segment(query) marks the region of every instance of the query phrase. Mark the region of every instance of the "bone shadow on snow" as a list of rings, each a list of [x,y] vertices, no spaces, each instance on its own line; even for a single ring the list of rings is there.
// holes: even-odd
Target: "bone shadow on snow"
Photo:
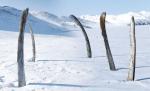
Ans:
[[[112,55],[115,57],[124,57],[128,55],[121,54],[119,55]],[[96,58],[107,57],[106,55],[103,55],[99,56],[94,56],[91,58]]]
[[[108,56],[105,55],[102,55],[98,56],[94,56],[91,58],[104,58]],[[127,55],[122,55],[124,54],[120,55],[112,55],[115,57],[125,57]],[[87,57],[78,57],[81,58],[89,58]]]
[[[150,67],[150,66],[137,66],[136,69],[142,68],[146,68]],[[117,68],[117,70],[125,70],[130,68],[125,68],[121,67],[123,68]]]
[[[27,85],[34,85],[47,86],[53,86],[66,87],[71,87],[84,88],[90,87],[94,87],[96,86],[87,85],[83,85],[69,84],[64,84],[50,83],[30,83]]]
[[[39,61],[53,61],[60,62],[58,61],[62,62],[60,61],[72,62],[88,62],[90,61],[86,61],[84,60],[85,61],[77,60],[36,60]]]
[[[146,77],[146,78],[137,79],[136,81],[148,80],[150,80],[150,77]]]
[[[127,68],[117,68],[117,70],[125,70],[129,68]]]
[[[135,68],[146,68],[150,67],[150,66],[139,66],[137,67]]]

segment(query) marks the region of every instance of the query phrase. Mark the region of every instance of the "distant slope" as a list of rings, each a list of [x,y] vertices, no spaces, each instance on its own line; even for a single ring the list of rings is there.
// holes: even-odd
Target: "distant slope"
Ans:
[[[132,12],[116,15],[110,15],[108,14],[106,18],[107,22],[114,25],[128,25],[130,22],[131,15],[132,16],[136,17],[135,18],[136,25],[150,25],[150,12],[144,11],[140,11],[142,12]],[[84,16],[80,16],[80,18],[85,20],[92,21],[98,23],[99,21],[99,16],[101,15],[90,16],[92,15],[82,15]]]
[[[54,24],[58,26],[65,27],[66,28],[75,27],[76,25],[73,21],[73,20],[68,17],[70,16],[63,16],[59,17],[55,15],[48,12],[42,11],[31,11],[31,14],[36,17],[49,23]],[[90,26],[90,24],[94,22],[83,19],[79,18],[79,19],[84,26],[84,27],[88,28],[92,28]]]
[[[74,23],[72,19],[69,18],[69,16],[63,16],[59,17],[56,15],[52,14],[48,12],[42,11],[30,11],[30,13],[28,19],[28,24],[29,22],[32,26],[34,33],[41,34],[59,35],[71,35],[69,34],[71,30],[77,30],[78,26]],[[19,25],[21,13],[21,10],[16,9],[12,7],[6,6],[0,6],[0,30],[11,31],[15,31],[16,33],[19,29]],[[132,12],[126,13],[118,15],[110,15],[108,14],[106,18],[107,23],[114,25],[126,25],[130,24],[130,20],[131,16],[135,16],[136,25],[150,25],[150,12],[142,11],[140,12],[136,12],[138,13]],[[85,28],[94,28],[98,26],[100,25],[96,23],[99,23],[99,15],[92,16],[90,15],[85,15],[81,16],[77,16]],[[29,27],[27,24],[26,29],[26,31],[29,32]]]
[[[6,6],[2,6],[4,7],[0,7],[0,30],[11,31],[15,31],[15,32],[19,30],[19,25],[21,13],[21,10],[18,10],[14,8]],[[69,31],[63,27],[59,26],[55,24],[49,23],[45,21],[35,17],[33,15],[29,14],[28,20],[28,24],[29,22],[32,26],[34,33],[41,34],[48,34],[57,35],[66,34],[68,33],[65,33]],[[27,24],[26,31],[29,31],[28,25]]]

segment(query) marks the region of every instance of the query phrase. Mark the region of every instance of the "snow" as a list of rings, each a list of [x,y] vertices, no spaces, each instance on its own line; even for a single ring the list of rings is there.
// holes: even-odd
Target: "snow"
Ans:
[[[35,20],[37,25],[31,24],[35,33],[36,46],[37,52],[36,62],[31,62],[32,54],[32,49],[31,36],[27,31],[25,34],[25,72],[26,76],[27,86],[18,88],[17,75],[17,51],[18,31],[17,25],[18,20],[13,16],[7,16],[10,14],[6,13],[4,14],[8,15],[4,17],[3,20],[10,18],[11,23],[7,21],[0,23],[0,28],[2,26],[6,27],[0,30],[0,60],[1,58],[0,67],[0,90],[3,91],[65,91],[118,91],[150,91],[150,72],[149,74],[150,67],[149,54],[150,46],[149,48],[150,43],[149,39],[150,39],[150,25],[142,26],[136,26],[137,50],[137,55],[136,76],[134,82],[125,80],[127,79],[128,68],[130,55],[130,42],[129,33],[130,27],[125,25],[123,26],[113,26],[113,24],[107,24],[107,31],[108,37],[114,60],[116,65],[117,71],[110,71],[107,60],[106,55],[103,39],[101,35],[101,31],[99,28],[99,24],[97,23],[88,22],[91,28],[86,28],[87,33],[90,39],[93,56],[91,59],[87,58],[86,51],[86,47],[83,35],[79,28],[76,26],[72,26],[68,27],[64,26],[58,26],[54,24],[48,24],[51,22],[46,22],[43,20],[33,16],[28,16]],[[55,27],[54,29],[58,31],[54,33],[51,27]],[[14,23],[16,27],[12,28],[12,23]],[[0,13],[2,17],[4,13]],[[14,33],[13,29],[17,29]],[[25,29],[28,30],[28,25]],[[29,22],[31,22],[30,19],[29,17]],[[38,25],[39,23],[43,26]]]
[[[130,12],[122,14],[114,15],[112,15],[108,14],[106,18],[106,20],[107,22],[112,24],[115,25],[120,25],[118,26],[122,25],[126,25],[130,24],[130,19],[133,15],[135,17],[136,25],[149,25],[150,23],[150,12],[146,11],[143,11],[139,12]],[[79,17],[82,19],[87,20],[98,23],[99,21],[99,16],[101,15],[93,15],[95,16],[91,15],[83,15]]]

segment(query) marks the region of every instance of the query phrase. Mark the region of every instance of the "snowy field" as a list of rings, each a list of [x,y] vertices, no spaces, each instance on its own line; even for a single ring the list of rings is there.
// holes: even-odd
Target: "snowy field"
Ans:
[[[2,7],[0,5],[0,70],[0,91],[150,91],[150,55],[150,40],[150,25],[149,21],[150,13],[143,12],[137,13],[129,13],[121,15],[111,15],[106,17],[107,27],[107,32],[109,41],[117,71],[110,71],[106,54],[104,43],[99,26],[98,20],[99,16],[88,16],[80,17],[80,20],[84,26],[86,30],[90,40],[92,51],[93,58],[87,58],[86,47],[84,38],[82,33],[80,29],[72,22],[68,16],[58,17],[54,15],[47,12],[31,12],[28,18],[28,22],[32,25],[33,30],[35,34],[36,50],[37,53],[36,58],[36,62],[31,62],[32,54],[32,48],[31,37],[29,33],[28,34],[29,29],[28,25],[26,26],[25,41],[24,45],[25,55],[25,70],[27,86],[18,88],[17,65],[17,58],[18,32],[18,28],[20,17],[21,10],[6,6]],[[126,25],[130,23],[130,18],[132,15],[135,16],[137,26],[136,27],[137,53],[136,73],[134,82],[126,80],[128,73],[128,68],[130,61],[130,40],[129,35],[130,27]]]
[[[36,45],[37,51],[37,55],[36,62],[31,62],[30,60],[32,56],[32,52],[31,39],[30,34],[25,33],[25,67],[27,86],[18,88],[17,75],[17,44],[18,32],[14,32],[1,30],[0,33],[0,61],[1,59],[0,66],[0,91],[149,91],[150,89],[150,59],[149,61],[150,55],[150,46],[149,48],[150,42],[150,26],[136,26],[137,48],[137,55],[136,76],[134,82],[130,81],[126,81],[127,77],[130,54],[130,43],[129,34],[130,26],[115,26],[107,25],[107,31],[109,40],[112,51],[113,57],[116,65],[117,71],[110,71],[109,68],[106,56],[105,49],[98,23],[94,24],[92,29],[86,29],[87,33],[88,33],[91,44],[93,56],[91,59],[87,58],[85,42],[82,33],[79,28],[72,29],[66,33],[62,34],[57,33],[57,35],[53,35],[35,34]]]

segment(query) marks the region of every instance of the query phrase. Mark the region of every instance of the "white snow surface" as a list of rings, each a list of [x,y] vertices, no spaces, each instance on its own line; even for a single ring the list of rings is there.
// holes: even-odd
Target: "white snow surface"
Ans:
[[[0,76],[0,91],[149,91],[150,89],[150,63],[149,59],[150,57],[150,46],[149,48],[150,42],[150,25],[142,26],[136,26],[137,54],[136,70],[135,81],[127,81],[128,67],[130,60],[130,40],[129,35],[130,27],[125,25],[123,26],[113,26],[113,24],[107,24],[107,30],[108,38],[112,52],[117,71],[110,71],[107,58],[103,39],[101,35],[101,31],[98,23],[88,23],[88,27],[90,25],[91,28],[85,28],[89,37],[91,45],[92,51],[92,58],[87,58],[86,47],[84,38],[82,33],[79,27],[75,26],[67,26],[59,25],[45,21],[31,15],[28,21],[31,22],[30,19],[37,22],[36,24],[32,23],[31,24],[35,33],[36,49],[37,54],[36,57],[36,62],[31,62],[32,54],[32,47],[31,38],[30,34],[26,32],[25,35],[24,47],[25,55],[25,70],[27,86],[18,88],[17,63],[17,54],[18,28],[20,17],[20,13],[18,16],[11,16],[7,13],[2,12],[1,10],[13,10],[9,7],[1,7],[0,10],[0,19],[3,19],[3,22],[0,22]],[[52,26],[57,32],[53,31]],[[15,25],[12,28],[12,22]],[[28,30],[28,25],[25,29]],[[13,30],[16,29],[15,33]]]

